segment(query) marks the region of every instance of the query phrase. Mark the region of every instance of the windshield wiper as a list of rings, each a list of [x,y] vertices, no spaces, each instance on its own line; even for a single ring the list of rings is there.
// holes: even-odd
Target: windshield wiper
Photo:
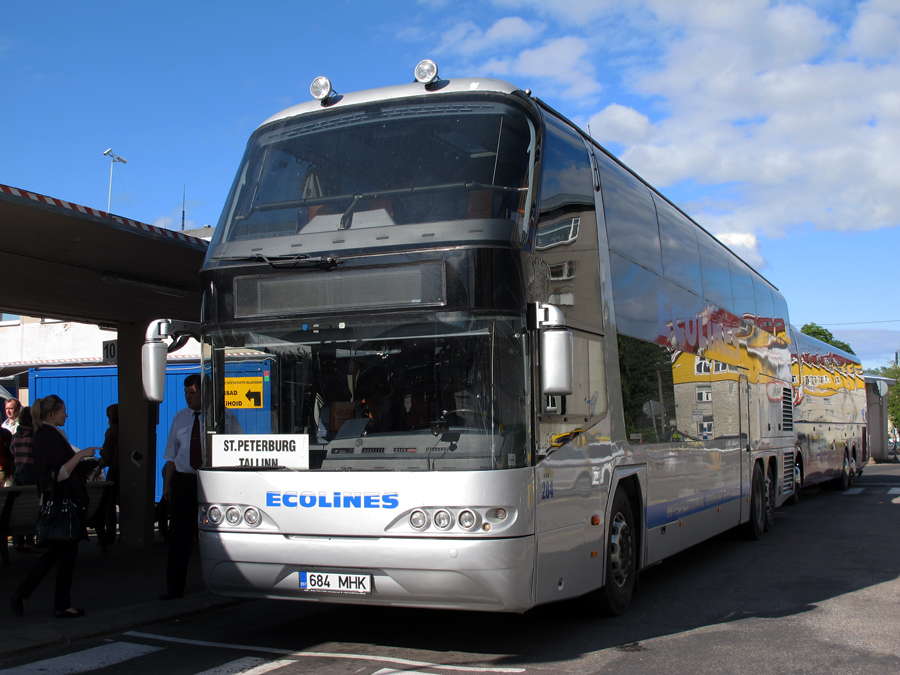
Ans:
[[[272,268],[295,267],[308,267],[333,268],[343,263],[343,259],[330,256],[311,256],[307,254],[284,254],[269,256],[259,253],[243,256],[213,256],[212,260],[229,261],[258,261],[268,263]]]

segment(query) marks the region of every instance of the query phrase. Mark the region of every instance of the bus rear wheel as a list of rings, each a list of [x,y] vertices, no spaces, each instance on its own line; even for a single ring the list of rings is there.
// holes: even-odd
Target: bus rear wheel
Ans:
[[[798,455],[795,459],[792,492],[791,496],[788,498],[787,503],[792,506],[798,504],[800,499],[800,492],[802,488],[802,469],[800,463],[800,456]]]
[[[841,474],[832,481],[832,487],[837,490],[844,491],[850,487],[850,463],[849,456],[845,451],[844,455]]]
[[[630,604],[635,584],[637,553],[637,541],[631,504],[626,494],[620,489],[615,493],[610,519],[610,523],[605,555],[606,578],[604,586],[589,594],[588,599],[591,611],[606,616],[617,616],[623,614]]]
[[[750,497],[750,516],[749,520],[744,527],[744,533],[747,539],[752,540],[757,540],[761,538],[765,529],[766,513],[766,508],[765,481],[760,463],[757,462],[754,466],[750,488],[751,492]]]
[[[765,531],[771,530],[774,525],[775,520],[776,498],[776,485],[775,472],[773,464],[769,463],[765,481],[765,518],[764,527]]]

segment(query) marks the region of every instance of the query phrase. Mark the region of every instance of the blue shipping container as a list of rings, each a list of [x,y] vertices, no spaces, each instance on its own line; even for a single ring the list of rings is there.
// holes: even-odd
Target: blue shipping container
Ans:
[[[29,370],[29,387],[30,401],[54,393],[65,402],[69,416],[65,428],[68,439],[74,447],[82,448],[102,445],[107,427],[106,407],[118,401],[118,369],[114,366],[89,366],[64,368],[33,368]],[[156,463],[157,469],[155,498],[158,502],[163,494],[161,473],[164,463],[165,446],[172,420],[177,412],[186,406],[183,385],[184,378],[191,374],[200,372],[200,363],[167,364],[164,399],[159,408],[156,449]],[[239,361],[225,365],[228,376],[239,378],[263,378],[262,408],[250,409],[233,409],[245,433],[268,433],[270,429],[271,392],[268,362]],[[122,447],[120,459],[123,463],[130,460],[133,449]]]

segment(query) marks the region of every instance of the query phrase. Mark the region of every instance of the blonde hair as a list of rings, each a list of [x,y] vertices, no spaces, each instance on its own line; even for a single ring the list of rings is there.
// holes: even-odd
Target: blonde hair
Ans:
[[[37,431],[42,425],[45,419],[49,418],[56,410],[65,405],[62,399],[54,394],[51,394],[42,398],[37,398],[31,406],[34,430]]]

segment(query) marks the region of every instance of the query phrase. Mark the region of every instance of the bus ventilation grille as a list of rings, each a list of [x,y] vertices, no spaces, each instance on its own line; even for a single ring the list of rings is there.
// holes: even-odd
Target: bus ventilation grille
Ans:
[[[783,388],[782,397],[782,406],[783,414],[782,431],[793,431],[793,403],[792,388]]]
[[[793,483],[795,458],[793,452],[787,452],[784,456],[783,484],[782,491],[783,494],[787,494],[793,492]]]

